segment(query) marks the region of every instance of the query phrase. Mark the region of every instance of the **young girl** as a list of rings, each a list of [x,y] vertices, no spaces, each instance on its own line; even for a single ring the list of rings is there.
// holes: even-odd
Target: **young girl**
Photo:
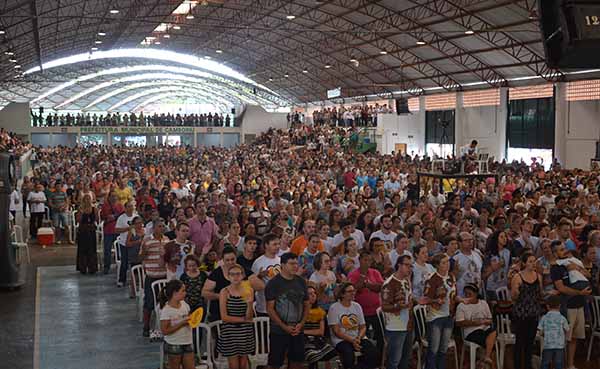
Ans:
[[[128,254],[128,261],[131,267],[139,264],[139,253],[141,244],[144,238],[145,233],[143,221],[140,216],[135,216],[131,222],[132,226],[133,226],[127,234],[126,247]],[[135,293],[133,290],[133,283],[130,283],[130,297],[135,297]]]
[[[228,359],[228,367],[231,369],[245,369],[249,368],[248,355],[255,353],[255,338],[252,321],[253,317],[253,309],[254,295],[252,289],[247,286],[242,286],[242,282],[244,278],[244,270],[241,265],[236,264],[229,268],[228,275],[231,284],[220,291],[219,302],[220,313],[222,321],[220,336],[217,343],[217,351]]]
[[[160,309],[161,330],[164,336],[164,340],[166,344],[165,348],[168,356],[168,365],[169,369],[194,369],[194,355],[192,330],[188,322],[188,317],[190,313],[190,306],[184,301],[186,294],[185,285],[180,281],[175,279],[168,282],[166,286],[161,290],[160,297]]]
[[[206,273],[199,270],[200,262],[198,258],[194,255],[188,255],[185,259],[185,272],[181,275],[180,279],[186,287],[187,294],[186,295],[186,301],[193,312],[198,308],[203,306],[203,301],[201,294],[202,289],[207,277]]]
[[[327,252],[322,252],[317,254],[314,260],[314,264],[315,272],[310,277],[310,282],[314,283],[314,287],[317,289],[318,295],[318,306],[326,312],[335,301],[336,275],[331,269],[331,258]]]
[[[305,344],[305,360],[308,364],[310,369],[317,369],[319,361],[327,362],[337,355],[335,348],[328,343],[325,337],[325,329],[326,311],[319,307],[317,301],[318,291],[318,287],[312,285],[307,286],[309,302],[311,306],[304,328]]]

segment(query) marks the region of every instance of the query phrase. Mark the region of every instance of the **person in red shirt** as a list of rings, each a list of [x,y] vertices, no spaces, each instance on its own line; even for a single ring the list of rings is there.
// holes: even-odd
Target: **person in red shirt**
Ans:
[[[351,170],[349,170],[345,173],[343,175],[344,186],[346,190],[350,190],[354,187],[356,186],[356,174],[357,170],[358,169],[354,168]]]
[[[104,274],[108,274],[111,264],[111,257],[112,245],[116,239],[117,235],[115,228],[117,219],[124,211],[124,207],[118,202],[118,198],[114,192],[111,192],[108,197],[108,201],[105,201],[101,208],[100,217],[104,222],[103,227],[103,244],[104,250],[103,263],[103,267]]]
[[[383,334],[381,327],[378,321],[377,310],[381,306],[380,291],[384,281],[382,276],[376,269],[370,268],[372,261],[372,255],[367,251],[362,251],[359,256],[359,268],[349,273],[348,280],[355,286],[356,290],[355,301],[361,305],[364,315],[368,331],[370,325],[373,329],[378,349],[381,351],[384,345]],[[381,357],[382,352],[379,352],[379,357]]]

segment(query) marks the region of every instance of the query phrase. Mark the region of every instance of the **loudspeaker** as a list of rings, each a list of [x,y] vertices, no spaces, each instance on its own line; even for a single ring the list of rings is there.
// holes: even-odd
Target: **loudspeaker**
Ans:
[[[408,99],[404,97],[400,97],[395,100],[396,110],[397,115],[405,114],[409,114],[410,113],[408,105]]]
[[[235,108],[232,108],[231,110],[231,114],[235,115]]]
[[[600,46],[600,2],[588,0],[544,0],[538,2],[538,12],[540,16],[540,25],[546,60],[547,65],[552,68],[570,69],[587,68],[600,68],[600,55],[597,51]]]
[[[8,287],[13,288],[23,285],[25,282],[24,276],[25,266],[21,267],[17,262],[17,248],[12,244],[10,235],[11,231],[9,227],[9,216],[10,194],[13,189],[13,184],[16,180],[15,159],[11,154],[2,153],[0,156],[0,287]]]

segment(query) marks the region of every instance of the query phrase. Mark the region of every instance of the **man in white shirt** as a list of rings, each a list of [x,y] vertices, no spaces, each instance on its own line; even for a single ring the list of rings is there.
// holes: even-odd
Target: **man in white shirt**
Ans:
[[[277,256],[280,246],[280,239],[273,234],[268,234],[264,236],[263,241],[265,252],[264,254],[255,260],[252,266],[252,270],[253,274],[263,281],[265,285],[281,271],[280,256]],[[259,316],[267,316],[266,302],[264,290],[256,291],[256,311]]]
[[[398,260],[400,256],[405,255],[409,255],[412,259],[412,253],[408,250],[409,244],[409,239],[406,234],[402,233],[398,233],[394,242],[395,247],[389,254],[390,261],[394,271]]]
[[[384,241],[386,248],[386,250],[391,251],[393,247],[394,241],[397,235],[397,234],[391,231],[392,223],[391,216],[386,214],[381,216],[381,229],[371,234],[370,239],[372,239],[376,237]]]
[[[473,198],[470,194],[465,197],[464,203],[464,207],[462,209],[463,217],[469,219],[474,219],[478,217],[479,215],[478,211],[472,207],[473,205]]]
[[[27,201],[29,203],[31,216],[30,223],[30,235],[32,239],[37,238],[37,231],[42,225],[43,220],[45,212],[45,206],[47,202],[47,199],[43,191],[43,187],[41,184],[37,184],[34,191],[33,191],[28,194]]]
[[[122,287],[126,282],[128,268],[129,264],[128,255],[126,244],[128,234],[132,226],[131,222],[136,215],[134,212],[135,208],[132,201],[128,201],[125,205],[125,212],[118,217],[115,226],[115,233],[120,234],[117,238],[118,245],[121,257],[121,265],[119,273],[119,279],[117,285],[118,287]]]
[[[545,207],[548,212],[555,207],[555,198],[556,196],[552,194],[552,185],[547,183],[544,187],[544,194],[540,197],[539,201],[539,205]]]
[[[460,250],[453,258],[455,261],[455,267],[457,271],[457,292],[461,298],[463,295],[463,290],[466,285],[470,283],[480,286],[482,281],[481,274],[483,263],[482,257],[478,252],[473,250],[474,246],[474,236],[467,232],[462,232],[459,234]]]
[[[435,182],[434,181],[432,188],[428,197],[427,200],[429,204],[433,209],[437,209],[437,207],[445,204],[446,202],[446,197],[442,194],[439,191],[439,185]]]

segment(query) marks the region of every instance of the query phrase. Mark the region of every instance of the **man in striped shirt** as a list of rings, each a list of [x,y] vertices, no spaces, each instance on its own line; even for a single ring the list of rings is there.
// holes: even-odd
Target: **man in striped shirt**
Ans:
[[[144,320],[143,336],[148,338],[151,313],[154,308],[154,302],[151,284],[155,281],[166,278],[166,267],[163,257],[165,248],[164,247],[170,240],[164,235],[165,227],[164,220],[160,219],[154,223],[154,231],[150,237],[145,239],[141,245],[140,256],[146,275],[144,285],[144,309],[143,322]]]

